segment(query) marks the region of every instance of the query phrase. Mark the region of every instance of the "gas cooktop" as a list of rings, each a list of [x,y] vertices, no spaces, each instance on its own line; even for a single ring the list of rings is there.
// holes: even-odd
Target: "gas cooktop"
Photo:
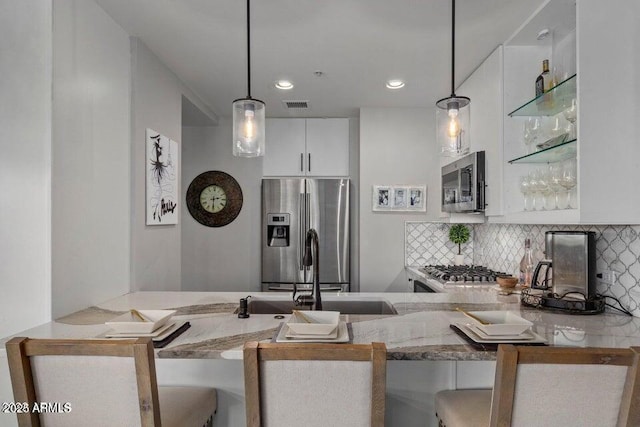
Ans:
[[[458,266],[450,265],[428,265],[419,270],[425,273],[431,278],[438,280],[441,283],[447,285],[487,285],[496,283],[497,276],[506,274],[504,273],[495,271],[482,266],[470,265],[462,265]]]

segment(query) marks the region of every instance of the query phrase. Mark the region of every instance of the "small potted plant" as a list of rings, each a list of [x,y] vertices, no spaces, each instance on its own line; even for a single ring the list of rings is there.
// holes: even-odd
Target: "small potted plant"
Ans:
[[[451,242],[458,245],[458,253],[455,257],[454,261],[454,265],[464,265],[464,257],[461,252],[461,245],[468,242],[470,236],[470,232],[467,226],[463,224],[455,224],[450,227],[449,234],[449,238]]]

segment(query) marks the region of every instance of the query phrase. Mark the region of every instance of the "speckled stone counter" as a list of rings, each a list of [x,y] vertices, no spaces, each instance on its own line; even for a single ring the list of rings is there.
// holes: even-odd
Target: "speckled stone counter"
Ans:
[[[450,328],[451,323],[466,322],[466,318],[454,308],[459,307],[469,310],[513,310],[532,322],[534,331],[545,338],[550,345],[624,347],[640,344],[640,319],[609,313],[591,316],[579,316],[546,312],[520,306],[517,295],[500,295],[496,289],[489,288],[478,291],[468,291],[433,294],[399,293],[323,293],[324,299],[353,299],[384,298],[398,311],[398,315],[343,315],[344,320],[351,322],[355,343],[384,342],[388,348],[388,360],[443,360],[460,361],[495,360],[495,351],[476,350],[469,345]],[[176,319],[190,320],[191,327],[166,347],[157,351],[158,358],[197,359],[242,359],[242,343],[252,340],[270,340],[280,324],[289,318],[277,319],[271,314],[253,314],[247,319],[239,319],[236,314],[239,299],[248,296],[246,292],[138,292],[125,295],[18,334],[20,336],[59,338],[93,338],[105,333],[109,329],[103,323],[131,309],[177,309]],[[271,299],[289,299],[291,294],[253,293],[254,298]]]

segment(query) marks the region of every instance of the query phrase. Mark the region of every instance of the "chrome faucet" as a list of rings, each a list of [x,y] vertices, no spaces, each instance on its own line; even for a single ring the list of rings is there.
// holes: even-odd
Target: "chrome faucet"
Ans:
[[[318,235],[315,229],[309,229],[306,235],[305,246],[305,251],[303,259],[303,266],[313,266],[313,280],[312,291],[313,303],[310,310],[322,310],[322,304],[319,279],[319,250]]]

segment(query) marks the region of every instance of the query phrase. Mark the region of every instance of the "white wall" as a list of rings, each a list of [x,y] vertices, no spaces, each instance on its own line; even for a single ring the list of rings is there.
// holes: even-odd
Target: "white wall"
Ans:
[[[132,81],[131,172],[132,176],[131,199],[131,291],[157,290],[155,291],[180,290],[181,286],[181,223],[183,218],[179,216],[178,225],[147,226],[145,214],[145,174],[146,170],[145,143],[146,128],[151,128],[177,142],[181,150],[181,124],[182,84],[174,74],[137,38],[131,38],[132,72]]]
[[[261,263],[260,240],[261,218],[260,209],[261,201],[262,158],[238,158],[232,156],[232,128],[230,119],[224,117],[216,127],[184,127],[182,137],[182,201],[184,199],[189,185],[194,178],[201,173],[212,170],[219,170],[228,173],[238,181],[243,193],[243,206],[239,215],[233,222],[223,227],[206,227],[193,219],[184,204],[181,211],[182,219],[182,289],[186,291],[260,291]]]
[[[0,158],[0,181],[2,188],[0,207],[0,314],[0,338],[50,320],[51,313],[51,125],[52,47],[51,43],[52,17],[51,0],[31,1],[0,0],[0,144],[2,151]]]
[[[355,292],[360,291],[359,270],[359,235],[360,189],[359,183],[360,181],[360,162],[359,147],[360,143],[359,132],[360,128],[358,119],[349,119],[349,169],[351,181],[350,208],[350,291]]]
[[[406,279],[404,272],[404,222],[412,221],[438,220],[440,216],[439,193],[438,185],[440,173],[438,151],[435,135],[435,109],[363,108],[360,113],[360,292],[406,291]],[[383,184],[427,184],[427,213],[390,212],[372,212],[372,186]]]
[[[53,47],[54,51],[53,76],[52,223],[52,295],[53,317],[56,318],[129,292],[130,256],[129,222],[130,210],[130,45],[128,34],[92,1],[54,0]]]

